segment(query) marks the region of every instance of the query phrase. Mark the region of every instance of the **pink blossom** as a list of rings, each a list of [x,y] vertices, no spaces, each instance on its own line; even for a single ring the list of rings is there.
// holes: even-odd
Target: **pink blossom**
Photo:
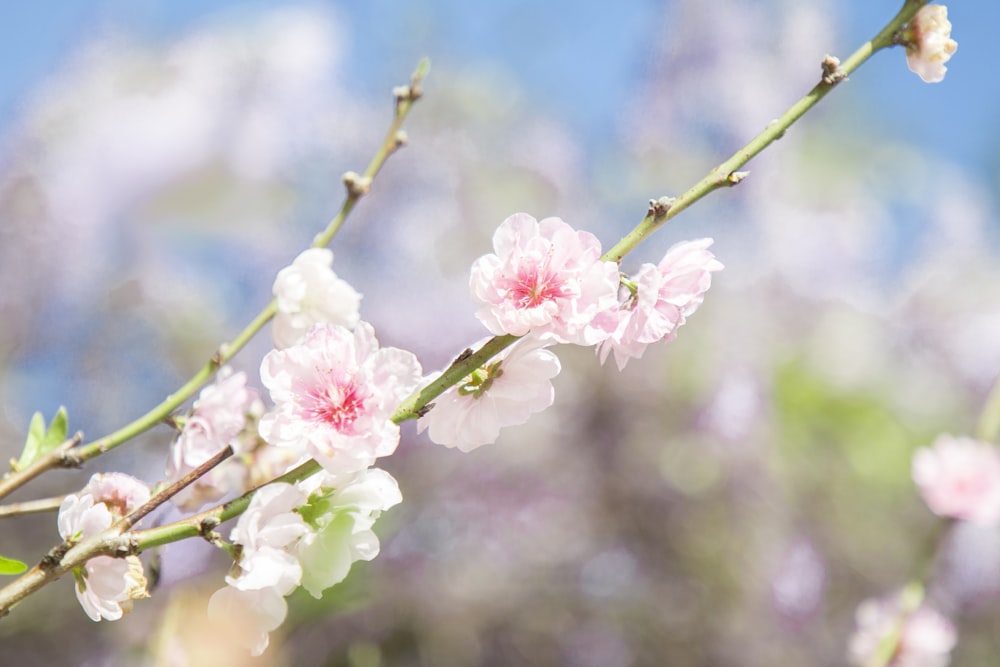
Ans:
[[[911,611],[907,609],[906,592],[883,599],[870,599],[863,602],[856,611],[856,630],[849,643],[848,653],[851,664],[862,666],[868,665],[884,643],[899,631],[897,647],[886,667],[944,667],[949,663],[950,655],[957,641],[957,633],[951,622],[930,606],[922,605]]]
[[[629,359],[641,357],[647,345],[663,340],[672,340],[676,335],[677,330],[701,304],[711,284],[711,272],[723,269],[722,265],[708,249],[714,240],[707,238],[675,244],[670,248],[658,265],[644,264],[634,277],[634,291],[630,293],[618,312],[617,326],[611,337],[598,344],[598,351],[602,364],[612,350],[619,369],[623,369]]]
[[[310,329],[302,343],[283,350],[273,350],[265,356],[261,366],[261,378],[276,406],[262,417],[259,425],[260,435],[272,445],[294,448],[313,457],[332,473],[349,472],[368,468],[378,457],[392,454],[399,442],[399,427],[389,419],[398,405],[419,384],[421,371],[419,363],[413,354],[396,348],[379,348],[372,326],[362,321],[353,333],[340,326],[319,323]]]
[[[931,83],[940,82],[945,77],[946,69],[945,64],[957,50],[957,42],[951,39],[951,24],[947,18],[947,9],[944,5],[929,4],[921,8],[910,22],[903,34],[903,42],[906,47],[908,68],[926,82]]]
[[[283,595],[272,588],[248,590],[239,589],[232,586],[226,586],[212,594],[208,604],[208,612],[210,616],[231,622],[231,626],[239,629],[237,636],[253,656],[260,656],[269,644],[269,633],[277,629],[283,622],[287,614],[287,604]]]
[[[332,270],[334,255],[328,248],[310,248],[301,253],[291,265],[279,271],[273,286],[273,292],[277,300],[277,312],[273,320],[272,335],[276,347],[280,349],[298,343],[311,325],[322,322],[335,324],[353,329],[359,321],[359,308],[361,297],[348,283],[338,277]]]
[[[956,437],[943,434],[938,437],[930,448],[922,448],[915,453],[912,463],[912,477],[929,508],[937,515],[982,523],[994,523],[1000,520],[1000,452],[990,444],[965,437]]]
[[[593,345],[609,335],[615,323],[602,318],[601,314],[615,308],[618,285],[618,271],[616,263],[601,261],[601,244],[591,233],[575,230],[559,218],[547,218],[540,221],[525,213],[517,213],[506,219],[492,237],[495,254],[484,255],[473,264],[470,281],[473,297],[482,304],[476,315],[494,335],[511,334],[519,336],[532,332],[551,336],[554,341]]]
[[[171,446],[166,473],[167,483],[176,481],[205,462],[228,445],[232,445],[235,452],[239,453],[248,448],[244,439],[249,417],[258,416],[262,409],[257,391],[246,386],[247,376],[242,372],[233,374],[230,368],[223,368],[219,372],[216,382],[204,388],[192,407],[192,413],[185,422],[180,434]],[[183,509],[195,509],[232,491],[243,491],[247,472],[239,461],[231,460],[222,463],[175,496],[172,501]]]
[[[468,451],[496,441],[501,428],[526,422],[531,415],[550,406],[554,399],[554,391],[551,381],[561,370],[560,362],[554,353],[543,348],[544,344],[535,337],[519,341],[502,351],[498,356],[437,398],[432,409],[418,420],[418,432],[429,428],[429,437],[435,443]]]

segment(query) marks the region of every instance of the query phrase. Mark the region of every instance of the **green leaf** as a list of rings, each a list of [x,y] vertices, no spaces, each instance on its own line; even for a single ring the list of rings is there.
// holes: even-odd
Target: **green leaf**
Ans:
[[[40,411],[34,414],[29,425],[29,431],[25,446],[20,457],[12,466],[15,471],[22,470],[54,449],[67,439],[68,427],[68,417],[65,407],[61,406],[49,425],[48,429],[45,428],[44,419]]]
[[[49,426],[48,432],[46,433],[45,442],[46,451],[53,449],[66,440],[68,431],[68,415],[65,407],[61,405]]]
[[[27,570],[27,565],[20,561],[13,559],[0,556],[0,575],[15,575],[20,574]]]

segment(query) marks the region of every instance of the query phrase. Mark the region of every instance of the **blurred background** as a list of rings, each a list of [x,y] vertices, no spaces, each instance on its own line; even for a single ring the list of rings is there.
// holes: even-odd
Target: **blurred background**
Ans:
[[[205,544],[183,543],[163,549],[160,587],[124,621],[95,625],[80,611],[67,577],[30,598],[0,624],[5,663],[24,665],[578,665],[843,665],[856,606],[931,571],[930,599],[955,619],[961,635],[952,665],[994,665],[1000,652],[1000,532],[945,527],[924,508],[909,479],[910,456],[941,431],[969,434],[1000,365],[1000,95],[992,51],[1000,4],[960,3],[949,9],[959,47],[943,83],[928,86],[907,70],[901,49],[880,53],[751,164],[749,179],[696,205],[624,260],[625,271],[659,258],[677,240],[711,235],[723,264],[705,303],[672,344],[654,347],[622,372],[598,365],[592,350],[563,346],[554,407],[467,456],[435,446],[408,424],[398,453],[382,464],[399,480],[405,501],[378,521],[383,552],[319,601],[296,593],[288,620],[260,659],[245,659],[203,615],[207,596],[222,584],[226,559]],[[341,173],[363,170],[391,119],[391,87],[404,83],[422,55],[434,62],[425,95],[406,124],[412,144],[393,158],[333,244],[336,272],[364,293],[361,316],[374,324],[382,344],[412,349],[431,371],[483,335],[467,290],[468,270],[501,220],[516,211],[559,216],[611,245],[643,217],[648,199],[678,194],[742,145],[812,86],[827,52],[844,58],[890,19],[898,2],[768,0],[576,2],[186,2],[105,0],[91,3],[20,3],[5,9],[0,47],[0,455],[17,456],[32,412],[68,407],[70,426],[93,440],[148,410],[186,379],[268,301],[272,279],[323,227],[342,202]],[[12,497],[18,500],[72,492],[97,470],[124,470],[153,483],[162,478],[171,431],[162,426],[78,472],[53,472]],[[34,563],[58,539],[54,516],[2,520],[1,553]],[[270,341],[265,331],[235,361],[253,377]]]

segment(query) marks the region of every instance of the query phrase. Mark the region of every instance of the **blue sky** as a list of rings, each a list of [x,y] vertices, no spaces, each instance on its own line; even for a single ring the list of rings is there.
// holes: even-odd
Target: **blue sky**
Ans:
[[[351,83],[360,92],[375,93],[396,82],[420,56],[455,65],[475,61],[500,63],[516,75],[533,102],[563,119],[585,140],[599,142],[612,136],[616,104],[641,75],[645,56],[654,40],[668,36],[653,34],[664,3],[647,0],[582,5],[568,0],[541,3],[516,0],[475,4],[458,0],[419,0],[407,1],[327,2],[349,24],[346,58]],[[943,84],[925,85],[914,76],[899,76],[899,58],[885,54],[866,65],[849,84],[864,93],[872,125],[888,137],[919,143],[948,158],[984,169],[995,178],[998,165],[995,157],[1000,140],[995,119],[1000,117],[1000,83],[991,68],[994,26],[1000,24],[1000,2],[966,2],[948,8],[960,47]],[[17,116],[19,105],[36,83],[72,56],[74,48],[105,28],[131,30],[145,39],[162,40],[207,20],[218,20],[229,12],[253,12],[288,4],[270,0],[198,2],[191,0],[106,0],[95,2],[62,1],[45,3],[15,3],[6,9],[6,19],[0,27],[0,57],[5,64],[0,75],[0,130]],[[853,0],[836,4],[841,31],[830,51],[841,56],[875,33],[897,7],[898,2]]]

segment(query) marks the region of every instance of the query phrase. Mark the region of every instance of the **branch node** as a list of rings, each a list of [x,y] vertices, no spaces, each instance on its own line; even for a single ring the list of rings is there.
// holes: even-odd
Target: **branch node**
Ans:
[[[394,143],[394,150],[401,148],[407,145],[409,141],[408,135],[405,130],[399,129],[395,134],[393,139]]]
[[[55,569],[60,563],[62,559],[71,546],[68,542],[64,542],[52,548],[49,552],[44,555],[39,564],[39,568],[44,571],[49,571]]]
[[[372,180],[370,177],[362,176],[352,171],[344,174],[342,178],[344,184],[350,197],[357,199],[362,197],[370,191]]]
[[[404,86],[395,86],[392,91],[396,101],[397,108],[404,103],[411,103],[416,101],[422,97],[422,75],[418,72],[412,76],[409,84]]]
[[[822,82],[828,86],[832,86],[847,78],[847,76],[840,67],[841,62],[838,58],[830,55],[826,55],[821,64],[823,74],[822,78]]]
[[[748,171],[735,171],[730,173],[727,177],[727,184],[731,186],[737,185],[747,177],[751,173]]]
[[[220,368],[224,364],[229,352],[231,346],[227,343],[222,343],[210,359],[210,363],[216,368]]]
[[[214,530],[221,523],[218,517],[212,516],[203,519],[198,526],[199,534],[207,541],[214,546],[219,548],[223,548],[223,543],[221,534]]]
[[[775,140],[779,140],[785,137],[785,130],[781,130],[774,138]],[[768,123],[767,127],[769,128],[781,122],[779,119],[774,119]]]
[[[85,460],[79,454],[73,451],[83,440],[83,432],[77,431],[70,439],[65,442],[54,452],[57,465],[63,468],[81,468]]]
[[[667,214],[675,202],[675,198],[665,196],[658,199],[650,199],[647,212],[647,216],[658,218],[662,217]]]

